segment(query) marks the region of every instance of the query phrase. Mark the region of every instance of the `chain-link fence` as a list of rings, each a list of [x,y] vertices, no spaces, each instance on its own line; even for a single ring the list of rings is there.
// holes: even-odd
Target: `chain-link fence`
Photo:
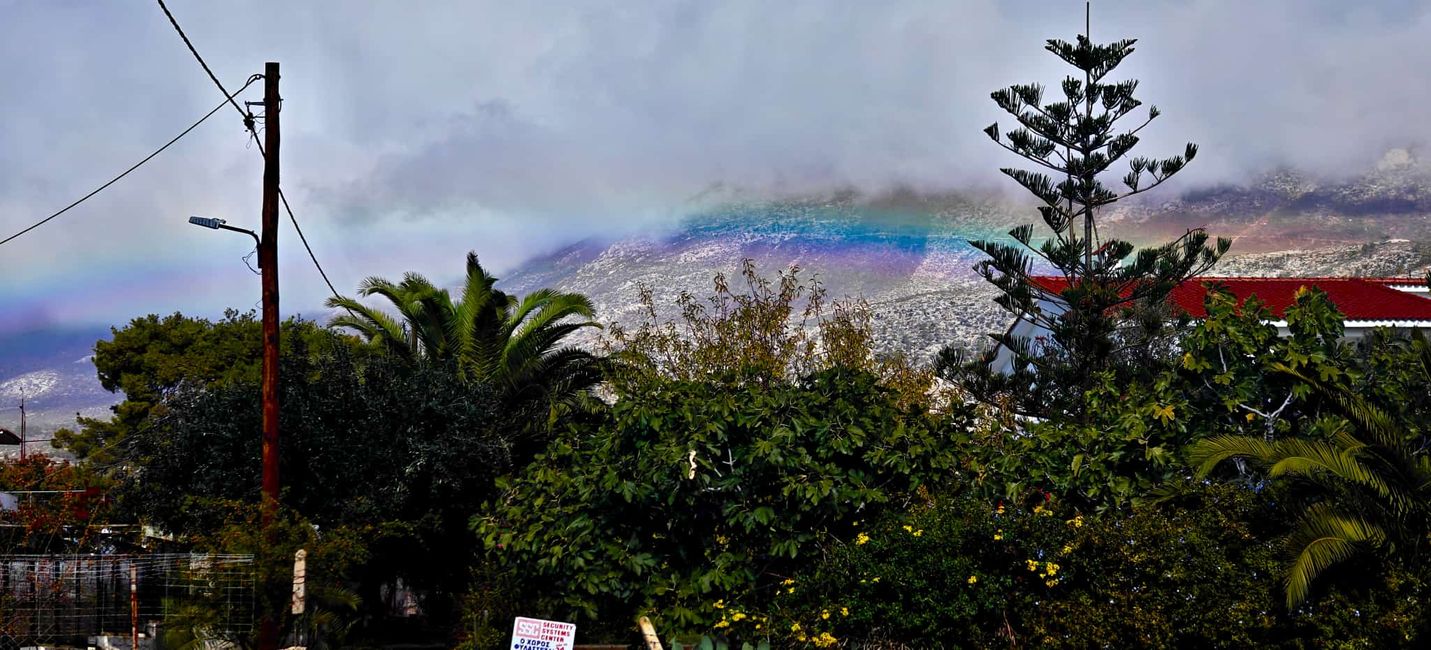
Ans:
[[[179,620],[202,631],[205,637],[232,638],[249,633],[256,619],[255,567],[252,555],[147,554],[143,555],[0,555],[0,650],[11,650],[30,646],[69,645],[88,647],[90,637],[107,636],[122,639],[121,647],[129,648],[132,634],[151,640],[162,622]],[[154,647],[152,640],[140,647]]]

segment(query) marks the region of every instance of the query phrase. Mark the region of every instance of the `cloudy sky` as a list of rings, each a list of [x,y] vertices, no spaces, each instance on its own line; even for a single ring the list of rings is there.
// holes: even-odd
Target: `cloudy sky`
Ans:
[[[656,229],[677,219],[713,189],[767,197],[853,187],[873,192],[894,186],[944,190],[995,183],[995,168],[1009,162],[979,131],[998,117],[987,93],[1015,81],[1058,81],[1066,70],[1041,48],[1045,37],[1071,38],[1081,26],[1083,3],[1064,0],[675,0],[390,2],[170,1],[170,7],[213,69],[233,89],[270,59],[283,64],[283,185],[319,256],[341,291],[368,275],[418,270],[438,280],[454,280],[469,248],[499,270],[574,239]],[[1166,112],[1145,140],[1147,153],[1174,152],[1190,139],[1204,146],[1184,185],[1232,181],[1274,165],[1293,164],[1327,175],[1364,167],[1388,148],[1431,141],[1431,2],[1404,0],[1102,0],[1094,3],[1094,38],[1138,37],[1141,45],[1121,71],[1142,80],[1141,98]],[[181,131],[222,99],[152,1],[0,0],[0,238],[77,199]],[[258,282],[240,260],[251,246],[243,236],[187,226],[191,213],[251,226],[258,222],[261,163],[232,111],[225,111],[134,174],[43,228],[0,248],[0,332],[48,324],[121,321],[150,311],[212,314],[226,306],[250,308],[258,301]],[[327,291],[287,226],[281,245],[284,310],[314,312]],[[257,84],[244,99],[262,99]]]

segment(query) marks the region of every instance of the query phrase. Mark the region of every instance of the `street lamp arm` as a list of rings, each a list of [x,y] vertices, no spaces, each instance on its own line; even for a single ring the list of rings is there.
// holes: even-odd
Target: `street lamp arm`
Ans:
[[[261,244],[261,240],[258,234],[251,230],[230,226],[223,224],[219,224],[216,228],[237,232],[248,234],[254,239],[256,246]]]

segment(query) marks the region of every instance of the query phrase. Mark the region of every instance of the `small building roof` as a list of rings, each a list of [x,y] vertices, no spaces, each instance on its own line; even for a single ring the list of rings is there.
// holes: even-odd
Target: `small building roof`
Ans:
[[[1241,302],[1255,294],[1276,318],[1283,318],[1285,310],[1294,303],[1297,291],[1303,287],[1315,287],[1324,291],[1349,322],[1360,321],[1383,323],[1431,323],[1431,297],[1403,290],[1408,287],[1425,286],[1425,280],[1409,278],[1302,277],[1298,278],[1209,277],[1196,277],[1183,282],[1170,293],[1170,300],[1190,316],[1201,319],[1207,316],[1204,304],[1209,285],[1222,285]],[[1033,278],[1043,289],[1056,293],[1066,286],[1066,279],[1058,276],[1040,276]]]
[[[0,445],[10,446],[13,445],[20,445],[21,441],[18,435],[8,429],[0,428]]]

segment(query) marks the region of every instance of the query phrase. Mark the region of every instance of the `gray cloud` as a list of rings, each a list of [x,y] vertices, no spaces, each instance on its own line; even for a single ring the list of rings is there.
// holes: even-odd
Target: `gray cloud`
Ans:
[[[1073,37],[1082,21],[1082,3],[1044,0],[726,1],[595,0],[578,2],[206,3],[173,1],[171,6],[219,75],[233,85],[272,59],[284,64],[284,182],[331,273],[346,288],[363,275],[417,269],[437,277],[456,273],[462,250],[476,248],[500,267],[564,240],[666,223],[714,188],[756,196],[907,186],[934,191],[998,182],[996,167],[1011,163],[979,131],[999,116],[987,93],[1014,81],[1056,82],[1067,69],[1041,49],[1045,37]],[[1431,64],[1431,6],[1426,2],[1345,3],[1326,0],[1102,0],[1094,6],[1095,38],[1140,37],[1126,72],[1143,80],[1141,96],[1167,113],[1148,133],[1147,153],[1173,153],[1190,139],[1205,147],[1181,186],[1238,180],[1271,166],[1289,164],[1332,175],[1364,169],[1388,148],[1431,142],[1431,86],[1421,80]],[[219,99],[155,6],[145,2],[78,4],[9,2],[0,29],[0,74],[6,113],[0,124],[0,229],[10,232],[66,203],[161,143]],[[233,116],[224,114],[138,174],[48,227],[0,252],[11,287],[0,294],[35,299],[36,287],[120,291],[133,266],[214,273],[189,294],[145,303],[214,310],[250,282],[237,262],[244,243],[186,231],[182,217],[200,213],[256,222],[259,166]],[[314,306],[324,294],[290,236],[284,256],[291,300]]]

